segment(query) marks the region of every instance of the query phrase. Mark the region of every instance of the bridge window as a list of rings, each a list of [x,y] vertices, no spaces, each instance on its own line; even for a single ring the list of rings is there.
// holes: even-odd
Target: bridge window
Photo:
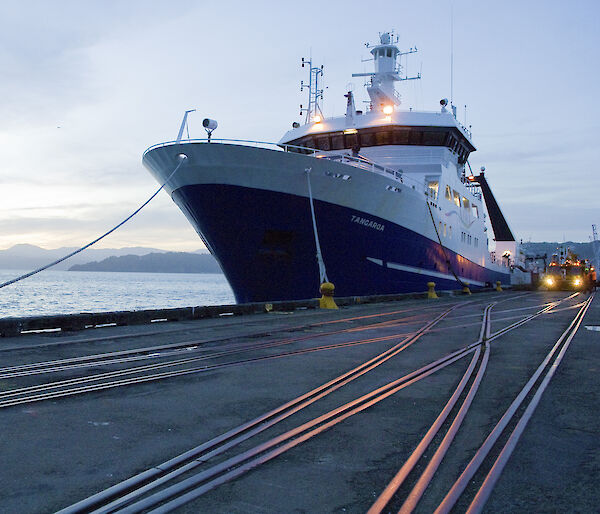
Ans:
[[[340,150],[345,148],[344,143],[344,136],[342,135],[333,135],[331,139],[331,145],[333,150]]]
[[[451,200],[452,199],[450,187],[448,186],[446,186],[445,193],[445,197],[447,200]]]
[[[360,136],[360,142],[361,146],[369,147],[370,146],[374,146],[375,142],[374,139],[374,134],[372,133],[361,133]]]
[[[478,212],[478,207],[476,205],[472,204],[471,209],[472,209],[472,213],[473,217],[477,218],[479,217]]]
[[[470,203],[468,199],[464,197],[462,197],[462,204],[467,213],[470,213]]]
[[[377,145],[387,145],[391,143],[391,133],[388,131],[380,131],[375,133],[375,140]]]
[[[324,137],[317,138],[317,148],[321,150],[327,151],[331,149],[330,146],[330,140],[328,136]]]
[[[392,57],[392,52],[391,48],[388,48],[387,51],[387,57]]]
[[[311,134],[289,142],[287,144],[326,150],[332,150],[351,149],[356,146],[365,147],[384,145],[405,145],[447,147],[452,151],[459,151],[458,161],[463,162],[469,154],[469,147],[465,146],[465,142],[457,140],[456,129],[446,127],[384,126],[386,127],[371,127],[359,129],[356,134],[345,134],[341,131],[329,133]],[[306,151],[298,149],[290,150],[305,153]],[[327,138],[327,143],[321,138]]]
[[[453,197],[455,205],[460,208],[460,194],[453,190]]]

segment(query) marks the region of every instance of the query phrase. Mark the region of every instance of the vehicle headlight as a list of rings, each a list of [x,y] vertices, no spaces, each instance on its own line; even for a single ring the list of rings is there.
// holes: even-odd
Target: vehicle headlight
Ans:
[[[554,280],[551,278],[549,277],[545,279],[545,281],[546,285],[551,286],[554,284]]]
[[[574,281],[574,285],[577,286],[581,285],[581,281],[582,282],[580,278],[576,278]]]

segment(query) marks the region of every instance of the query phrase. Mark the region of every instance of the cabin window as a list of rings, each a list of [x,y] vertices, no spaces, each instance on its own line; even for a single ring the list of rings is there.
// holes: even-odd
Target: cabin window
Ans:
[[[391,133],[388,131],[379,131],[375,133],[375,138],[377,146],[378,145],[386,145],[390,144],[391,137]]]
[[[419,145],[419,147],[422,143],[422,139],[423,133],[420,131],[412,130],[410,131],[409,140],[409,144],[412,145]]]
[[[372,133],[361,133],[360,136],[360,145],[366,147],[370,146],[374,146],[374,134]]]
[[[379,52],[380,57],[384,57],[385,55],[385,49],[380,49]]]
[[[345,148],[344,143],[344,136],[342,135],[333,135],[331,141],[333,151],[334,150],[340,150]]]
[[[464,209],[468,212],[470,211],[470,203],[468,199],[464,197],[462,197],[462,204]]]
[[[460,194],[453,190],[453,197],[455,205],[460,208]]]
[[[347,135],[345,136],[346,148],[352,148],[358,145],[358,135],[356,134],[350,134],[352,135]]]
[[[478,238],[474,238],[474,246],[477,247],[478,247]]]
[[[447,226],[444,222],[443,229],[443,236],[446,237],[447,235]]]
[[[405,129],[404,130],[400,129],[402,130],[394,130],[393,135],[393,143],[396,144],[408,144],[410,131]]]
[[[387,51],[387,57],[392,57],[392,52],[391,48],[388,48]]]
[[[438,235],[441,235],[442,233],[442,223],[440,220],[439,225]]]
[[[452,198],[451,191],[449,186],[446,186],[445,193],[445,197],[447,200],[451,200]]]
[[[329,137],[319,137],[321,138],[317,138],[317,147],[318,149],[327,151],[331,149],[330,146],[330,141]]]
[[[452,236],[452,228],[450,225],[448,228],[448,234],[451,239]]]
[[[472,214],[474,218],[478,218],[478,207],[476,205],[472,204],[471,208],[472,210]]]
[[[433,200],[437,200],[439,184],[440,183],[436,180],[437,181],[429,181],[427,185],[428,190],[428,194]]]
[[[424,132],[423,137],[423,146],[443,146],[444,144],[445,134],[442,132]]]

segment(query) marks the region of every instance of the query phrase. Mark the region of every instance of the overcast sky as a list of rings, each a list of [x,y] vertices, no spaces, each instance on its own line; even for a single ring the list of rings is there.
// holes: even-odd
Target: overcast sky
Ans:
[[[423,79],[399,87],[406,108],[437,110],[440,98],[450,97],[450,10],[454,11],[454,100],[462,123],[465,103],[477,150],[469,159],[475,170],[485,164],[488,179],[516,236],[525,240],[589,240],[592,223],[600,224],[598,157],[596,151],[600,129],[597,3],[590,1],[447,1],[443,0],[359,2],[351,1],[231,1],[63,0],[16,2],[0,1],[0,249],[24,242],[48,248],[83,245],[117,223],[141,204],[158,186],[141,164],[141,154],[150,145],[175,139],[184,110],[196,108],[189,121],[191,137],[206,137],[200,122],[206,115],[220,121],[215,137],[277,141],[298,117],[298,105],[307,101],[298,84],[305,76],[299,60],[312,54],[314,62],[325,65],[325,115],[341,115],[346,111],[344,93],[351,81],[358,101],[368,98],[360,79],[351,79],[352,72],[370,71],[372,63],[360,62],[369,55],[363,43],[376,41],[378,32],[394,29],[399,33],[401,49],[416,45],[420,51],[407,62],[409,75],[422,70]],[[138,217],[100,243],[98,247],[148,246],[174,250],[194,250],[202,247],[200,240],[165,192],[161,194]]]

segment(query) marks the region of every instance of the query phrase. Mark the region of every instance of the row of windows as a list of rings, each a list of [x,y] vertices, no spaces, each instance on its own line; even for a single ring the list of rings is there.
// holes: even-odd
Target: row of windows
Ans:
[[[470,203],[469,199],[461,195],[447,185],[445,191],[445,197],[447,200],[452,201],[458,207],[464,209],[466,213],[471,214],[475,218],[479,217],[478,209],[477,205]]]
[[[445,199],[452,202],[459,208],[463,208],[465,213],[474,217],[475,218],[479,218],[478,206],[472,203],[465,197],[460,195],[459,193],[452,189],[447,185],[445,189]],[[437,201],[439,189],[439,181],[435,180],[427,181],[427,194],[435,201]]]
[[[465,163],[470,151],[456,129],[447,128],[435,129],[387,126],[379,128],[362,129],[353,134],[345,134],[341,132],[336,132],[324,134],[312,134],[290,142],[289,144],[326,151],[360,148],[385,145],[439,146],[446,147],[458,155],[459,164]],[[294,151],[303,151],[290,149]]]
[[[439,224],[439,228],[438,232],[441,238],[442,237],[452,237],[452,226],[448,225],[447,224],[440,221]]]
[[[466,244],[473,245],[474,247],[478,247],[478,238],[474,238],[469,234],[465,232],[461,232],[461,242],[468,243]]]
[[[387,48],[387,50],[383,48],[376,51],[375,50],[374,57],[376,58],[381,57],[385,57],[387,52],[387,57],[392,57],[392,50],[391,48]]]
[[[452,238],[452,226],[447,224],[440,221],[439,224],[438,233],[440,237],[448,238]],[[478,237],[473,237],[469,234],[465,232],[461,232],[461,242],[466,243],[473,246],[477,248],[479,243]]]

